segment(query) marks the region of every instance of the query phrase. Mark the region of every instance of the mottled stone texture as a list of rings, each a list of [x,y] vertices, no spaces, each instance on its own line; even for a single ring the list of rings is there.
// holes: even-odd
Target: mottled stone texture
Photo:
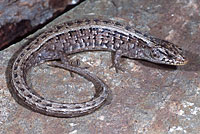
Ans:
[[[24,36],[29,32],[30,32],[34,29],[40,25],[45,23],[50,19],[57,16],[66,9],[66,7],[70,8],[69,4],[70,5],[78,4],[79,0],[1,0],[0,3],[0,49],[2,49],[13,42],[15,42]]]
[[[117,74],[114,69],[108,69],[111,64],[110,59],[110,53],[106,52],[93,52],[74,55],[75,60],[77,58],[81,60],[81,66],[90,66],[89,70],[100,77],[109,87],[113,94],[111,103],[91,114],[86,116],[75,118],[57,118],[45,116],[28,110],[15,102],[9,91],[7,86],[5,73],[8,62],[12,55],[21,47],[28,42],[24,40],[0,52],[0,58],[1,62],[0,71],[0,134],[53,134],[57,133],[64,134],[182,134],[186,133],[191,134],[199,134],[200,130],[200,60],[199,52],[200,50],[200,4],[198,0],[87,0],[72,10],[57,19],[43,29],[33,35],[34,36],[54,25],[71,19],[78,18],[90,15],[94,17],[104,16],[130,25],[143,32],[171,41],[186,50],[189,61],[187,65],[178,67],[162,66],[142,61],[126,59],[122,63],[124,68],[126,68],[126,72],[121,72]],[[92,88],[92,84],[77,75],[72,79],[68,72],[64,70],[47,66],[45,63],[31,70],[29,77],[29,83],[38,93],[47,98],[61,102],[79,102],[89,100],[95,91]],[[10,74],[8,70],[6,74]]]

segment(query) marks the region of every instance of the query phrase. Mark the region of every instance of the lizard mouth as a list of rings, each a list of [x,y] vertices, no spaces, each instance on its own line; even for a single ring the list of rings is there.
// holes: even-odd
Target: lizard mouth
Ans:
[[[184,65],[188,63],[188,60],[184,58],[178,59],[180,58],[176,59],[174,63],[171,64],[173,65],[175,65],[179,66]]]
[[[188,63],[188,59],[187,59],[184,57],[179,57],[175,59],[177,60],[176,61],[175,64],[178,65],[184,65]]]
[[[180,61],[176,64],[179,65],[184,65],[188,63],[188,60],[186,59],[182,60],[184,61]]]
[[[188,63],[188,60],[183,57],[179,58],[173,59],[164,59],[162,60],[162,64],[172,65],[179,66],[184,65]]]

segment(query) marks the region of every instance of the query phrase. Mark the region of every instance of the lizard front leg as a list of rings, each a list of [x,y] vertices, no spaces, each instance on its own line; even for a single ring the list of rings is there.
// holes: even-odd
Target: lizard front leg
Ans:
[[[121,58],[123,54],[122,50],[117,50],[116,52],[112,52],[111,55],[112,61],[112,65],[109,67],[112,68],[114,67],[116,71],[116,73],[118,73],[120,69],[123,73],[124,71],[120,65]]]

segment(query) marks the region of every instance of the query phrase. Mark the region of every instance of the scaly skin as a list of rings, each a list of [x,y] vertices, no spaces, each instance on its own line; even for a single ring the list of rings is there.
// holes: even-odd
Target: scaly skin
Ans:
[[[181,48],[167,41],[145,35],[133,29],[132,27],[123,25],[118,22],[108,20],[90,19],[83,20],[79,20],[58,25],[40,35],[26,47],[22,51],[18,56],[13,64],[12,71],[12,81],[13,89],[20,101],[36,112],[52,116],[61,117],[70,117],[81,116],[92,112],[104,104],[109,95],[107,86],[104,84],[102,80],[84,69],[82,69],[77,66],[71,65],[67,57],[69,55],[81,52],[90,51],[110,51],[114,55],[112,67],[115,67],[116,71],[120,70],[120,60],[122,56],[135,59],[141,59],[160,64],[177,65],[183,65],[187,63],[187,61],[184,56]],[[59,103],[44,99],[44,98],[38,95],[27,85],[26,78],[27,71],[32,67],[38,64],[49,60],[53,61],[53,65],[59,67],[69,70],[82,76],[93,83],[95,87],[96,93],[94,98],[87,102],[74,104],[68,103]],[[57,62],[52,60],[61,60],[61,62]]]

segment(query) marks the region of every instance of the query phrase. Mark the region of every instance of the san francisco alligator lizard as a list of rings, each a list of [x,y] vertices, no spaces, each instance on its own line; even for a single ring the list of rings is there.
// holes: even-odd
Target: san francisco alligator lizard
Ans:
[[[14,62],[12,68],[12,78],[11,82],[13,86],[13,89],[20,101],[33,110],[47,115],[59,117],[72,117],[84,115],[92,112],[101,106],[107,100],[108,94],[108,89],[101,79],[92,74],[85,69],[82,69],[77,66],[71,65],[67,57],[69,55],[81,52],[90,51],[110,51],[113,55],[113,68],[114,66],[117,72],[120,68],[120,60],[122,56],[134,59],[141,59],[160,64],[179,65],[184,65],[187,61],[184,56],[181,48],[167,41],[145,35],[129,26],[126,26],[114,21],[97,19],[84,19],[82,20],[71,21],[56,26],[45,32],[38,37],[21,51]],[[95,97],[89,101],[81,103],[58,103],[44,98],[40,96],[32,89],[27,85],[26,76],[28,70],[39,63],[42,63],[49,60],[53,61],[54,66],[60,67],[79,74],[94,84],[96,91]],[[56,61],[61,59],[61,62]]]

